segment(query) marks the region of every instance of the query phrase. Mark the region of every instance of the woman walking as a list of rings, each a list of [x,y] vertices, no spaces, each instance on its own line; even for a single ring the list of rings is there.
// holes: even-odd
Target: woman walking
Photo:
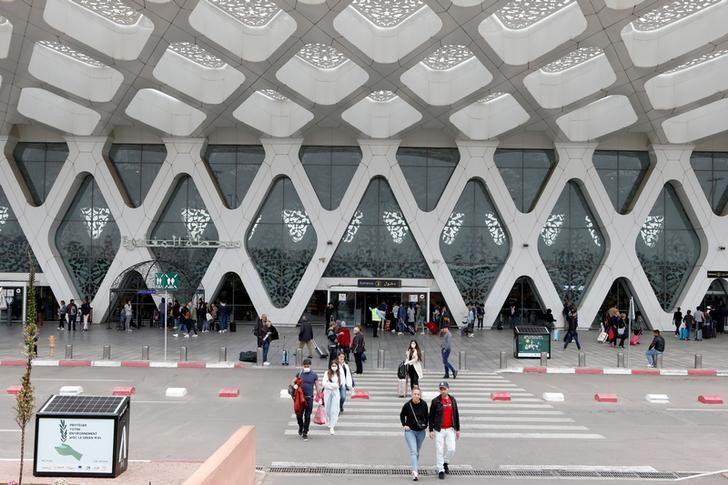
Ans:
[[[405,355],[405,364],[410,380],[411,390],[418,386],[420,377],[421,379],[423,374],[422,365],[422,354],[417,341],[413,339],[410,343]]]
[[[344,412],[344,405],[347,395],[347,391],[351,391],[353,388],[353,382],[351,370],[345,359],[346,356],[344,352],[339,352],[337,358],[340,386],[340,413]]]
[[[413,387],[411,400],[405,403],[400,413],[400,420],[404,430],[404,436],[410,453],[412,477],[413,481],[418,481],[418,473],[419,453],[426,434],[428,426],[428,416],[429,416],[427,404],[421,398],[421,392],[418,386]]]
[[[324,397],[324,405],[326,412],[328,424],[331,436],[335,434],[334,429],[339,415],[340,397],[340,389],[341,385],[339,377],[339,368],[337,360],[332,360],[328,370],[324,375],[323,381]]]

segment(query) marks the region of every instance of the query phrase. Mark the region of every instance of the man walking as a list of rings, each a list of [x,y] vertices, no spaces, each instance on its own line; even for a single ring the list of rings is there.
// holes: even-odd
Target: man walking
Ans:
[[[84,332],[88,331],[88,326],[90,318],[91,311],[92,309],[90,305],[89,299],[87,296],[81,306],[82,325],[83,323],[82,330]]]
[[[567,332],[564,339],[564,351],[572,340],[576,343],[578,351],[582,349],[578,337],[578,317],[576,308],[572,306],[567,317],[567,323],[568,327]]]
[[[312,358],[313,354],[313,330],[311,324],[305,316],[302,316],[299,322],[300,323],[299,340],[298,348],[303,350],[304,344],[308,349],[308,358]]]
[[[74,299],[70,299],[69,303],[67,307],[68,323],[68,332],[76,331],[76,322],[78,310],[77,306],[74,301]]]
[[[449,385],[447,381],[441,381],[439,384],[440,395],[434,398],[431,403],[429,417],[429,434],[431,439],[435,438],[436,456],[436,464],[438,471],[438,478],[442,480],[446,474],[450,474],[449,464],[452,459],[456,449],[456,442],[460,437],[460,431],[459,414],[456,400],[453,396],[449,395]]]
[[[445,372],[444,377],[445,379],[449,378],[450,370],[453,374],[453,378],[457,378],[457,372],[455,368],[449,362],[449,358],[451,351],[451,341],[452,337],[448,327],[443,327],[441,330],[441,348],[442,360]]]
[[[308,441],[308,436],[311,412],[313,408],[314,390],[316,395],[321,394],[321,387],[316,373],[311,370],[311,360],[307,358],[303,360],[303,368],[301,372],[294,377],[292,384],[297,387],[296,380],[300,378],[301,389],[302,388],[306,403],[305,407],[296,415],[298,426],[298,433],[304,441]]]
[[[364,337],[359,328],[355,326],[354,329],[354,335],[351,346],[352,352],[353,352],[356,365],[356,374],[363,374],[363,364],[362,357],[365,351],[365,342]]]
[[[664,338],[660,335],[660,331],[656,329],[653,330],[654,336],[652,341],[646,353],[648,363],[648,367],[652,368],[656,367],[656,359],[657,355],[663,354],[665,347],[665,342]]]

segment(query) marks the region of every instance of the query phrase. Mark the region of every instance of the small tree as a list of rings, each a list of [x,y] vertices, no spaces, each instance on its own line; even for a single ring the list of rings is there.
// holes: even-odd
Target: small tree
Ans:
[[[33,417],[35,400],[33,388],[31,382],[32,360],[36,356],[37,328],[35,277],[35,267],[30,253],[28,253],[30,272],[26,297],[26,317],[23,329],[23,346],[26,359],[25,372],[22,377],[20,391],[17,396],[16,409],[16,421],[21,431],[19,476],[18,485],[22,485],[23,476],[25,433],[27,425]]]

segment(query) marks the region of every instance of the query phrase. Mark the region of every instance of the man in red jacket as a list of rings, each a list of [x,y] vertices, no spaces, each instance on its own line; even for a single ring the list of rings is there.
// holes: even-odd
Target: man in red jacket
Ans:
[[[350,347],[351,340],[351,336],[348,328],[345,321],[341,321],[341,322],[337,330],[337,342],[339,346],[339,349],[345,353],[345,358],[348,363],[349,359]]]
[[[444,479],[446,474],[450,473],[448,464],[453,457],[456,447],[456,442],[460,437],[460,429],[459,414],[457,402],[453,396],[449,395],[449,385],[447,381],[441,381],[439,384],[440,395],[434,398],[431,403],[429,415],[429,437],[435,439],[436,451],[436,464],[438,468],[438,479]]]

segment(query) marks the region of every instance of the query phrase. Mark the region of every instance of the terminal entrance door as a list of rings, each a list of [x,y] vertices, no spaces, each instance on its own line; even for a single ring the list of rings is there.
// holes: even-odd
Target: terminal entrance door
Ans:
[[[728,309],[726,305],[728,304],[728,285],[724,279],[714,279],[704,297],[702,303],[702,307],[706,310],[710,312],[710,316],[715,320],[715,328],[718,333],[724,333],[726,329],[726,324],[728,320]],[[683,313],[687,310],[683,307]]]
[[[530,278],[523,276],[516,280],[494,324],[496,327],[500,323],[503,327],[510,328],[516,325],[523,324],[534,324],[542,322],[545,310],[534,288],[534,286]],[[515,314],[512,318],[510,312],[511,306],[515,306]],[[552,313],[558,315],[561,309],[552,309]]]
[[[25,318],[25,310],[26,306],[25,295],[25,285],[17,282],[0,282],[0,325],[9,325],[13,322],[23,322]]]
[[[395,304],[403,303],[408,304],[419,304],[422,309],[424,319],[429,313],[430,292],[428,288],[418,288],[414,287],[390,289],[375,291],[363,291],[359,288],[353,287],[332,287],[329,291],[328,301],[334,304],[335,319],[346,321],[349,325],[368,326],[371,322],[371,313],[370,308],[375,308],[384,302],[390,311]]]

